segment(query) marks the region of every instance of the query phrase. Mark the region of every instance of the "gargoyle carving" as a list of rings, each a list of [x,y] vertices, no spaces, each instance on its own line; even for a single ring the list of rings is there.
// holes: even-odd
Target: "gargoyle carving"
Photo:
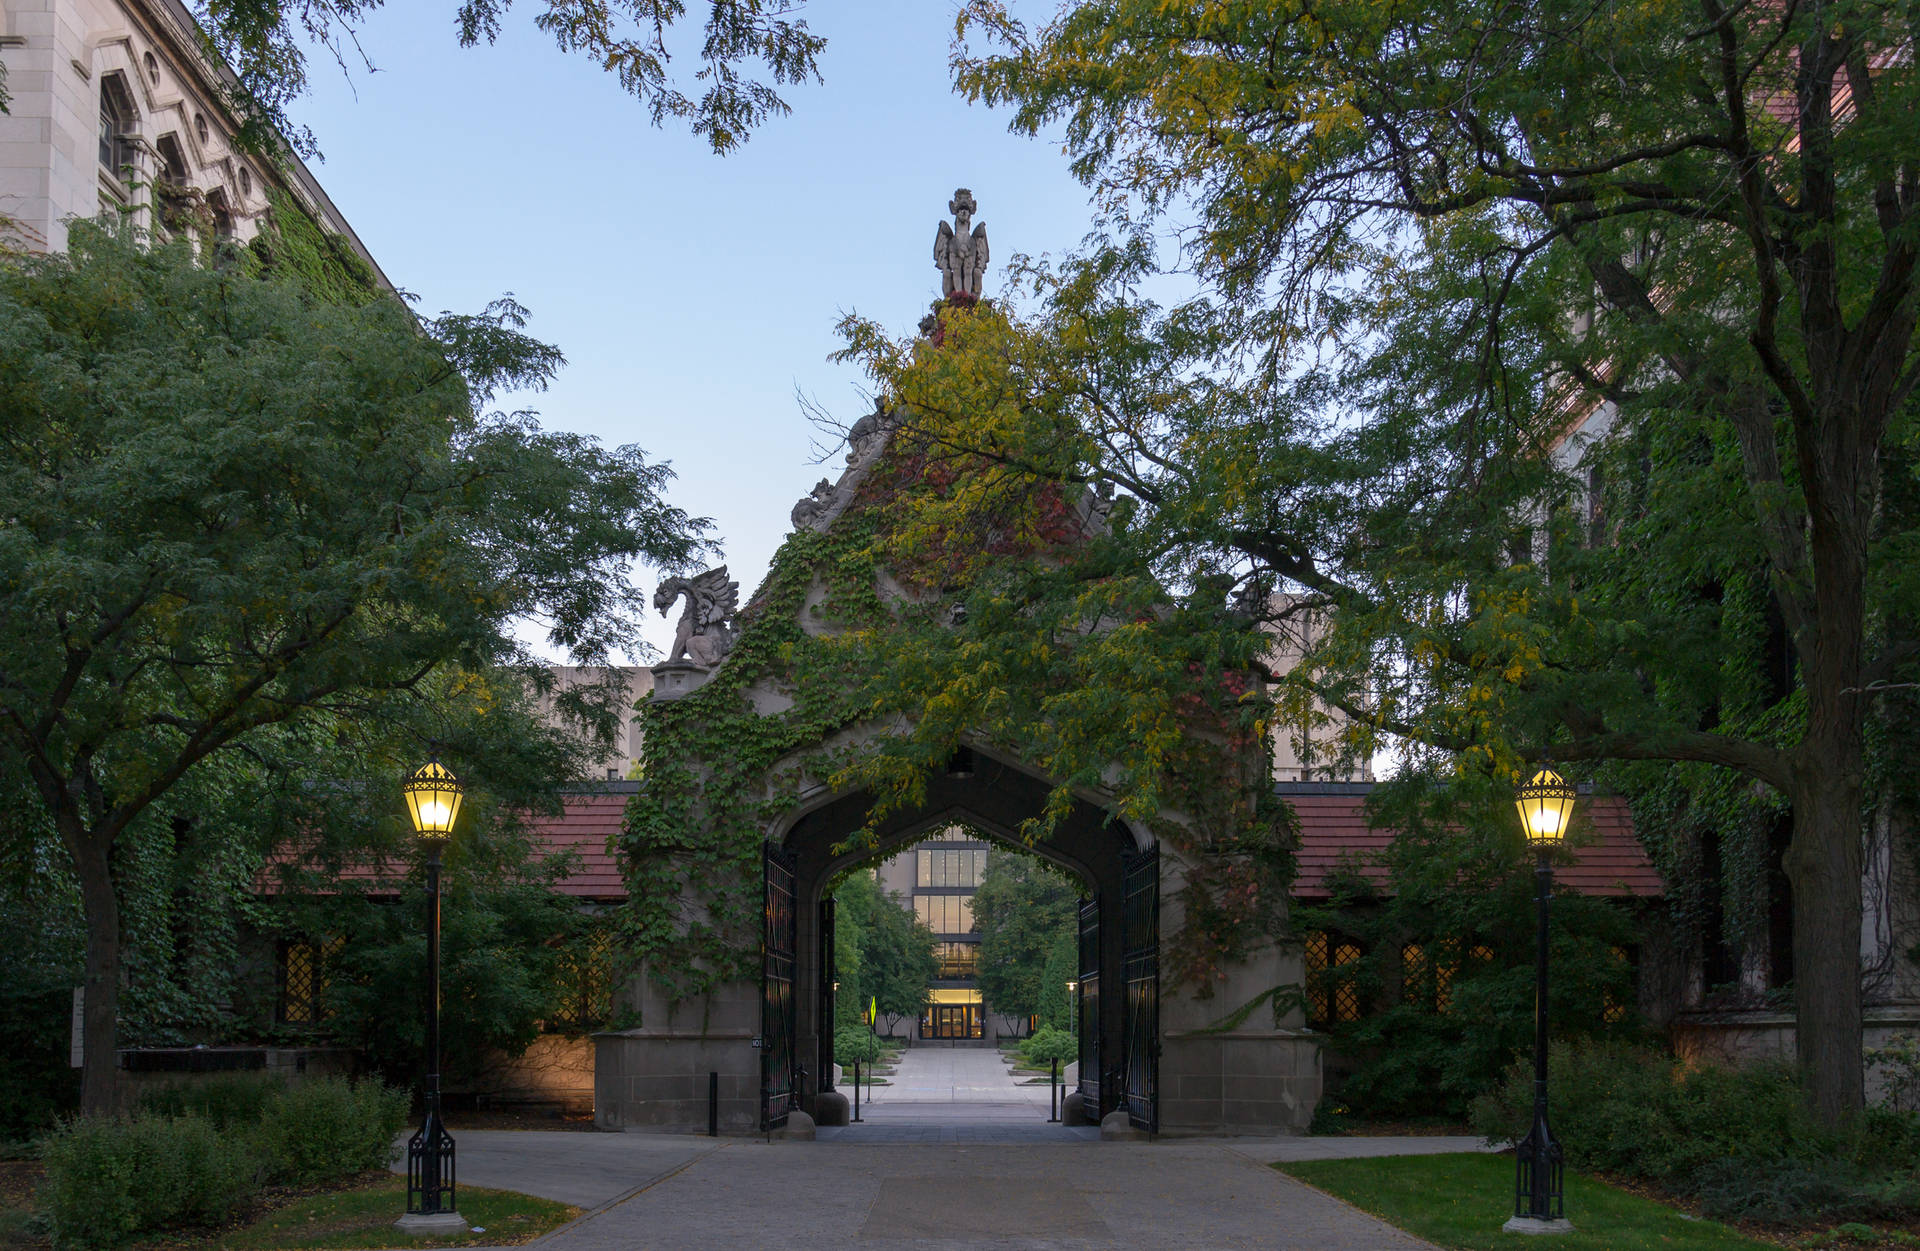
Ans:
[[[983,275],[989,260],[989,248],[984,224],[974,225],[972,218],[977,206],[970,190],[960,187],[950,202],[949,211],[955,214],[954,222],[941,221],[938,226],[934,250],[935,265],[943,272],[943,295],[949,297],[958,293],[976,298],[982,294]]]
[[[792,524],[797,529],[810,528],[827,511],[834,494],[834,486],[827,478],[822,478],[808,495],[796,502],[790,514]]]
[[[667,660],[670,665],[683,659],[705,668],[712,668],[728,653],[734,641],[734,631],[729,623],[739,605],[739,584],[729,579],[727,568],[723,566],[687,578],[671,577],[661,583],[654,597],[654,605],[664,617],[677,598],[685,594],[688,601],[677,625],[675,638]]]

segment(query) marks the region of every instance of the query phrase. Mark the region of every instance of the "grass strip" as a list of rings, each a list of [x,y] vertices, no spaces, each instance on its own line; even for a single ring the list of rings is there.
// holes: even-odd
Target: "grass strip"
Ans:
[[[1547,1237],[1502,1233],[1501,1226],[1513,1211],[1515,1168],[1512,1156],[1472,1153],[1278,1163],[1274,1168],[1333,1195],[1416,1236],[1457,1251],[1631,1251],[1776,1251],[1777,1245],[1754,1240],[1716,1222],[1691,1218],[1670,1208],[1570,1172],[1566,1173],[1566,1210],[1575,1232]]]
[[[348,1189],[301,1197],[243,1227],[221,1230],[210,1239],[190,1236],[147,1244],[151,1247],[183,1248],[217,1246],[223,1251],[297,1251],[315,1249],[419,1248],[517,1244],[532,1240],[580,1215],[579,1208],[514,1192],[461,1185],[457,1190],[458,1209],[469,1225],[468,1233],[452,1237],[416,1238],[401,1234],[393,1224],[406,1207],[405,1179],[396,1175]]]

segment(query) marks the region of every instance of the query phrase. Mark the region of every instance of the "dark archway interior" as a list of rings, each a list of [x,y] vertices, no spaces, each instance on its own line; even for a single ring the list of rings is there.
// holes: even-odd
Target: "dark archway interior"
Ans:
[[[1050,839],[1028,846],[1017,835],[1024,820],[1041,815],[1050,788],[1045,782],[1013,766],[980,753],[970,777],[938,776],[928,780],[925,803],[910,811],[897,812],[877,825],[874,842],[836,851],[867,822],[872,800],[864,791],[842,796],[804,814],[790,828],[781,845],[794,858],[797,935],[794,995],[796,1024],[795,1054],[807,1071],[797,1090],[805,1107],[820,1088],[824,1030],[831,1033],[831,995],[822,993],[820,907],[827,885],[846,869],[863,861],[882,859],[923,839],[930,831],[952,823],[967,824],[994,839],[1043,857],[1077,875],[1098,906],[1100,979],[1097,1088],[1100,1115],[1122,1105],[1125,1082],[1119,1068],[1126,1041],[1126,996],[1121,994],[1125,857],[1142,849],[1128,825],[1098,805],[1077,799]],[[1083,1091],[1095,1085],[1082,1073]]]

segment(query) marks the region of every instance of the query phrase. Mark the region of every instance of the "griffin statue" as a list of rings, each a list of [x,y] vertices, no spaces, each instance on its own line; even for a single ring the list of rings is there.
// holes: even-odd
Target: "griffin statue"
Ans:
[[[712,668],[728,653],[734,641],[734,631],[728,623],[738,608],[740,584],[729,579],[727,568],[723,566],[694,575],[690,578],[670,577],[657,588],[653,603],[663,617],[680,596],[685,595],[688,601],[677,625],[675,638],[666,663],[672,664],[684,660],[704,668]]]

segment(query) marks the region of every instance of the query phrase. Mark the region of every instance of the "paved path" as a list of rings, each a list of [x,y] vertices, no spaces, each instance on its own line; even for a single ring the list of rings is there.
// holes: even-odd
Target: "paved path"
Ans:
[[[1019,1084],[996,1048],[919,1047],[906,1050],[888,1085],[862,1090],[861,1123],[818,1130],[820,1141],[850,1144],[1058,1144],[1098,1139],[1097,1127],[1071,1128],[1049,1121],[1049,1088]],[[843,1082],[843,1093],[852,1096],[851,1083]]]
[[[1154,1143],[1059,1142],[980,1145],[862,1142],[851,1137],[808,1143],[641,1134],[468,1131],[459,1136],[460,1181],[544,1195],[588,1209],[589,1215],[538,1244],[553,1251],[669,1250],[761,1246],[812,1249],[887,1241],[955,1251],[979,1247],[1015,1247],[1049,1251],[1090,1251],[1094,1248],[1268,1248],[1307,1251],[1401,1251],[1429,1246],[1270,1169],[1272,1160],[1473,1150],[1476,1140],[1457,1138],[1164,1139]]]

